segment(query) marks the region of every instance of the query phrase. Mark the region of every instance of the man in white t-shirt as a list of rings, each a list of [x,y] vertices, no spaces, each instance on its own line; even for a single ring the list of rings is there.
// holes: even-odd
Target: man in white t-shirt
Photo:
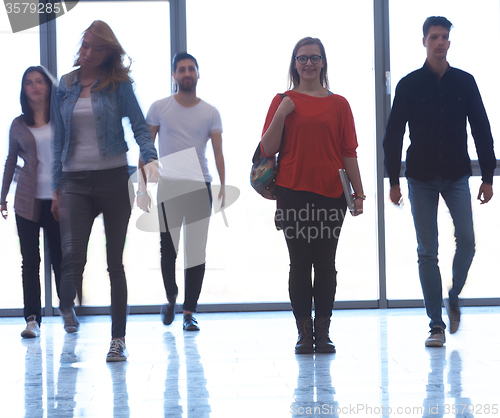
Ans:
[[[199,331],[199,326],[193,315],[196,310],[205,271],[205,250],[212,204],[211,185],[212,178],[208,170],[206,151],[207,141],[211,139],[217,169],[221,184],[219,198],[223,208],[225,196],[225,169],[222,148],[222,123],[218,110],[196,96],[196,88],[199,77],[198,64],[193,56],[184,52],[176,54],[173,60],[173,77],[178,89],[174,95],[154,102],[148,112],[146,120],[153,142],[158,134],[158,144],[160,160],[160,180],[158,188],[158,210],[160,225],[161,247],[161,267],[168,303],[162,307],[161,313],[164,324],[169,325],[173,322],[175,315],[175,307],[178,291],[175,278],[175,267],[181,227],[184,226],[184,236],[185,298],[183,306],[183,329],[189,331]],[[139,183],[138,204],[143,210],[148,210],[151,204],[144,184]],[[141,160],[138,167],[142,168]]]

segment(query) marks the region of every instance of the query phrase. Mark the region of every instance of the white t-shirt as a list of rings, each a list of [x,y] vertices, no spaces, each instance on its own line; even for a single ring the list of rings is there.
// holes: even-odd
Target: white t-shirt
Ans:
[[[147,114],[146,121],[148,125],[159,126],[159,137],[160,175],[165,178],[197,180],[211,182],[212,178],[208,170],[206,154],[206,145],[212,133],[222,133],[222,124],[220,115],[217,109],[202,100],[193,107],[185,107],[179,104],[173,95],[157,101],[152,104]]]
[[[91,102],[91,98],[78,98],[73,111],[71,123],[71,140],[74,144],[71,152],[63,164],[63,171],[68,172],[89,171],[111,169],[128,165],[127,157],[125,153],[106,159],[101,159],[97,141],[97,135],[95,121]]]
[[[52,199],[51,182],[51,143],[53,132],[50,122],[44,126],[35,128],[31,127],[28,127],[35,139],[36,145],[38,163],[37,176],[36,198],[41,199]]]

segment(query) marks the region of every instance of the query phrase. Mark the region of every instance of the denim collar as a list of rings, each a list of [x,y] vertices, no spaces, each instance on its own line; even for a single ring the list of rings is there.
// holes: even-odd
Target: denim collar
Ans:
[[[70,79],[72,79],[71,85],[80,84],[82,83],[79,80],[79,73],[80,69],[77,69],[72,72],[68,74],[70,78]],[[99,76],[97,79],[96,77],[96,82],[100,82],[101,80],[101,78]]]

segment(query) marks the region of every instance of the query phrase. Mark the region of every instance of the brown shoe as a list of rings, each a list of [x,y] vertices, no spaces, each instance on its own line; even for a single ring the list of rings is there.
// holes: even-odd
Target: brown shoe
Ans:
[[[78,331],[79,329],[79,322],[77,318],[73,307],[72,307],[68,309],[64,309],[60,308],[59,310],[63,320],[64,324],[64,328],[67,333],[74,333]]]
[[[449,330],[450,334],[456,333],[458,329],[460,324],[461,314],[459,300],[453,301],[448,298],[444,299],[444,303],[449,320]]]

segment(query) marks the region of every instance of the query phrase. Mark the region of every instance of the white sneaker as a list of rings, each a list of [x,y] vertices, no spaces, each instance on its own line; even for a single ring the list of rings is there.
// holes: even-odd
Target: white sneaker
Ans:
[[[105,361],[109,362],[126,361],[128,357],[128,353],[125,344],[125,342],[118,338],[115,338],[111,340],[110,348]]]
[[[35,338],[40,336],[40,329],[38,324],[34,315],[33,315],[27,318],[27,325],[25,330],[23,330],[21,334],[22,338]]]
[[[425,344],[426,347],[443,347],[444,344],[446,339],[445,338],[445,333],[444,329],[439,326],[435,326],[430,330],[430,334],[428,338],[426,339]]]

